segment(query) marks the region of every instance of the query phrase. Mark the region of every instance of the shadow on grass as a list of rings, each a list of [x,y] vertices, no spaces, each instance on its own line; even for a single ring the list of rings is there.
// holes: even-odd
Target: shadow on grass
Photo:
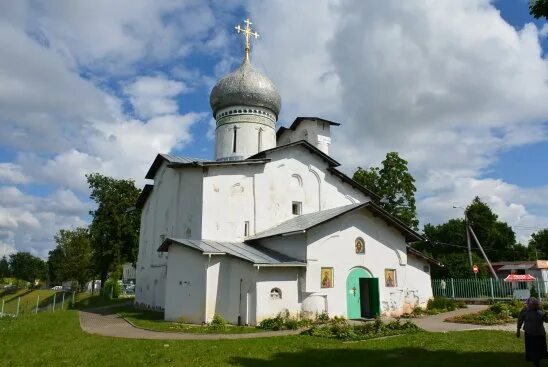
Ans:
[[[490,366],[509,367],[529,366],[522,353],[488,352],[457,352],[453,350],[429,350],[421,348],[408,348],[395,348],[378,350],[366,349],[307,349],[292,353],[284,352],[275,354],[267,360],[258,358],[244,357],[233,357],[229,360],[231,365],[255,367],[256,366],[267,367],[282,366],[286,367],[293,366],[358,366],[363,367],[378,366],[435,367],[477,366],[486,367]]]

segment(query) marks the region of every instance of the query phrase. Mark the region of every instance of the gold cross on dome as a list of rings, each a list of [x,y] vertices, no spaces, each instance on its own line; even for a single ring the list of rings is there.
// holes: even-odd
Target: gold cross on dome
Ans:
[[[243,34],[245,38],[245,60],[249,62],[250,56],[251,45],[250,40],[251,36],[255,37],[256,40],[259,36],[260,35],[258,33],[253,31],[250,26],[252,23],[249,18],[248,18],[243,21],[247,25],[243,29],[239,24],[234,28],[236,29],[238,34],[243,33]]]

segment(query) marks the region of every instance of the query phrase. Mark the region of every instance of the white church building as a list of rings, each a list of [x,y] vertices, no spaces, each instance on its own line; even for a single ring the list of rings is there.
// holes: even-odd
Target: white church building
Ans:
[[[315,117],[299,117],[288,127],[275,129],[281,107],[281,98],[274,83],[251,66],[249,37],[256,36],[246,20],[246,28],[235,28],[245,35],[245,57],[239,68],[218,81],[210,95],[211,108],[216,121],[215,160],[207,160],[159,153],[145,177],[154,182],[145,186],[136,204],[142,211],[138,259],[136,270],[136,305],[165,310],[165,320],[183,319],[195,323],[210,322],[215,314],[221,315],[230,322],[254,325],[264,319],[287,311],[293,315],[313,316],[323,312],[352,319],[373,317],[377,315],[398,315],[415,307],[423,307],[432,296],[430,265],[436,262],[410,247],[409,243],[422,240],[420,235],[381,208],[378,203],[379,197],[338,170],[339,163],[329,155],[331,131],[338,123]]]

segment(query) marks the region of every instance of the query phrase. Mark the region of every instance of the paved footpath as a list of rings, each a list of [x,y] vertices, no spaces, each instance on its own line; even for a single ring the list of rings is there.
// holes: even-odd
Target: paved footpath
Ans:
[[[155,331],[138,328],[134,326],[118,315],[107,309],[95,310],[80,311],[80,325],[83,330],[88,333],[106,336],[134,339],[174,340],[208,340],[231,339],[246,339],[293,335],[301,334],[302,330],[260,332],[243,334],[198,334],[184,333]]]
[[[111,309],[103,308],[94,310],[80,311],[80,325],[83,330],[88,333],[106,336],[135,339],[174,340],[208,340],[231,339],[244,339],[296,335],[300,334],[302,330],[290,331],[276,331],[241,334],[197,334],[155,331],[138,328],[134,326],[118,315]],[[486,326],[443,322],[446,318],[464,314],[478,312],[487,308],[487,306],[479,305],[470,305],[465,309],[460,309],[450,312],[410,320],[425,331],[434,332],[463,331],[470,330],[494,330],[515,331],[516,325],[512,324],[491,326]]]
[[[410,320],[416,324],[416,325],[425,330],[431,332],[465,331],[468,330],[493,330],[516,331],[516,323],[501,325],[485,326],[479,325],[445,322],[446,318],[457,316],[465,314],[474,313],[487,309],[488,306],[484,305],[468,305],[468,308],[461,309],[436,315],[427,316]]]

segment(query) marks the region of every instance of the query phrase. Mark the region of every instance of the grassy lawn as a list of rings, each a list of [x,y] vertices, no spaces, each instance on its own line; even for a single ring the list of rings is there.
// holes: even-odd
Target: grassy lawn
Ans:
[[[0,308],[2,299],[4,302],[4,313],[16,314],[17,308],[18,298],[21,297],[20,301],[19,310],[20,314],[28,314],[34,312],[36,307],[37,301],[39,301],[39,308],[52,307],[54,295],[57,293],[56,298],[56,309],[61,309],[62,301],[62,293],[47,289],[34,290],[26,289],[19,289],[21,290],[0,293]],[[69,304],[70,296],[67,292],[65,298],[64,308],[67,309]]]
[[[15,314],[17,310],[18,297],[21,297],[19,307],[19,314],[30,314],[35,312],[37,301],[39,302],[39,311],[52,311],[55,297],[55,310],[69,309],[72,301],[72,292],[65,293],[63,304],[63,292],[46,289],[33,290],[27,289],[20,289],[7,292],[4,291],[0,292],[0,309],[2,304],[2,299],[4,302],[4,312],[8,314]],[[108,305],[126,303],[133,300],[132,298],[109,299],[98,295],[93,295],[88,292],[76,294],[74,308],[79,309],[104,306]]]
[[[163,321],[164,316],[162,312],[137,310],[132,307],[123,307],[116,311],[127,320],[136,326],[139,327],[152,330],[172,332],[193,333],[224,334],[254,333],[264,331],[254,327],[237,326],[233,325],[228,325],[223,329],[214,329],[207,326],[194,325],[178,322]]]
[[[126,298],[110,299],[97,294],[92,294],[88,292],[84,292],[76,295],[74,308],[81,309],[99,307],[120,304],[131,302],[135,299],[133,298]]]
[[[43,313],[14,320],[0,319],[0,337],[1,343],[0,366],[148,366],[217,366],[221,365],[242,366],[361,366],[394,366],[447,367],[472,365],[510,367],[529,366],[523,359],[523,340],[517,340],[513,333],[490,331],[476,331],[439,334],[435,333],[422,333],[358,342],[346,343],[335,340],[303,336],[241,340],[196,341],[132,340],[105,337],[85,334],[79,327],[78,312],[73,310],[53,313]]]

